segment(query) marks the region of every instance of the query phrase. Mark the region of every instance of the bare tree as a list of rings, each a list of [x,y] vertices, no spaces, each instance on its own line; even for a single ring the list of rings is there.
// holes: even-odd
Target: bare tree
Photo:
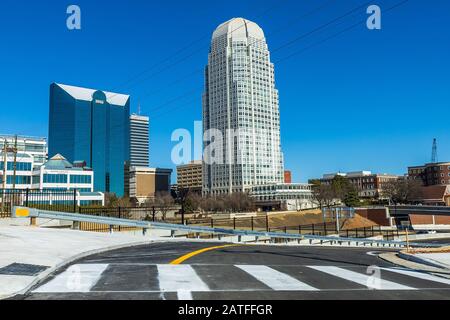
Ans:
[[[321,184],[315,185],[314,184],[312,190],[313,196],[314,198],[319,205],[320,209],[322,209],[325,205],[325,207],[329,207],[333,205],[336,198],[336,195],[334,189],[331,185]]]
[[[383,187],[382,196],[390,201],[388,203],[403,203],[401,204],[409,203],[421,198],[422,192],[422,187],[421,183],[415,180],[403,179],[399,179],[386,182]]]
[[[132,203],[130,198],[125,196],[120,198],[114,193],[106,193],[105,198],[105,206],[110,208],[125,207],[131,207]]]
[[[163,191],[161,192],[157,192],[155,195],[155,206],[158,207],[158,208],[162,215],[162,219],[166,221],[166,216],[169,209],[169,208],[173,206],[175,202],[173,198],[170,194],[169,192]]]

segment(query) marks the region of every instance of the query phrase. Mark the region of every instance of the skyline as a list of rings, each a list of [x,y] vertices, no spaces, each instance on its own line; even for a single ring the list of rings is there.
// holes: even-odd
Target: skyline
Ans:
[[[450,32],[445,32],[445,11],[450,5],[438,3],[432,8],[413,0],[382,17],[382,31],[368,31],[364,25],[314,47],[290,59],[276,62],[326,37],[367,16],[364,10],[357,11],[353,20],[349,18],[345,23],[300,41],[273,56],[276,70],[276,84],[280,93],[281,140],[285,160],[285,168],[292,171],[294,182],[303,182],[329,172],[367,170],[382,173],[405,174],[408,166],[421,164],[430,160],[432,139],[437,137],[439,161],[450,160],[450,133],[444,119],[449,117],[449,72]],[[121,3],[103,4],[108,10],[94,10],[102,7],[101,1],[94,4],[78,0],[82,13],[82,31],[70,31],[65,28],[65,4],[57,5],[44,1],[39,4],[6,3],[11,8],[9,17],[1,17],[0,27],[10,45],[0,56],[4,62],[2,101],[11,107],[5,113],[1,133],[48,136],[48,88],[53,81],[79,86],[130,94],[133,113],[140,102],[142,114],[150,116],[151,166],[176,168],[170,161],[171,132],[179,127],[193,130],[193,121],[201,120],[201,93],[203,85],[202,72],[186,77],[206,64],[210,35],[219,24],[235,16],[247,18],[259,24],[265,30],[269,48],[276,48],[364,3],[360,1],[323,1],[298,4],[286,0],[277,8],[276,1],[264,1],[258,13],[275,6],[271,13],[259,17],[245,7],[250,5],[250,0],[203,20],[200,29],[195,10],[190,10],[192,18],[184,16],[179,19],[191,33],[173,46],[170,42],[180,31],[173,25],[164,30],[152,30],[163,18],[159,17],[166,7],[162,4],[153,5],[152,20],[132,19],[144,15],[148,4],[134,3],[127,19],[110,21],[111,17],[121,17]],[[155,63],[163,59],[204,36],[205,38],[178,56],[174,61],[196,53],[176,65],[161,64],[161,68],[143,74],[135,86],[121,89],[119,85]],[[294,23],[289,33],[271,35],[284,26],[284,20],[272,20],[273,16],[288,20],[317,9],[322,4],[323,8],[300,23]],[[43,21],[30,30],[29,17],[41,12],[50,9]],[[136,41],[146,31],[158,40],[145,45]],[[117,31],[127,39],[134,50],[113,41]],[[439,116],[426,123],[423,116],[432,107]],[[105,40],[106,46],[92,46],[91,40],[97,39],[99,31]],[[218,4],[209,4],[212,8],[203,8],[199,15],[222,6]],[[290,16],[285,4],[300,9]],[[45,33],[50,33],[50,44],[40,37]],[[391,5],[392,1],[377,1],[383,10],[383,4]],[[18,27],[9,34],[7,24]],[[170,103],[187,92],[193,94]],[[64,45],[69,38],[69,44],[64,50],[57,45]],[[144,79],[160,70],[164,70],[150,79]],[[441,34],[432,34],[441,25]],[[20,12],[19,23],[13,21]],[[34,42],[35,46],[31,57],[30,50]],[[178,12],[184,12],[181,2]],[[176,85],[168,85],[182,78]],[[136,25],[126,25],[132,20]]]

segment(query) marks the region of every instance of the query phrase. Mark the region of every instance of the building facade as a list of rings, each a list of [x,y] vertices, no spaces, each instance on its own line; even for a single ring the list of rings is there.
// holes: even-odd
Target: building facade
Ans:
[[[203,175],[203,194],[218,194],[249,191],[253,186],[284,182],[284,167],[280,139],[280,121],[278,91],[275,87],[274,66],[270,59],[270,55],[263,31],[257,24],[242,18],[234,18],[220,25],[213,33],[205,75],[205,87],[203,97],[203,128],[206,138],[205,144]]]
[[[430,186],[423,186],[421,189],[420,196],[416,201],[424,205],[439,206],[450,206],[450,185],[432,185]]]
[[[193,161],[188,164],[182,165],[177,166],[177,187],[180,189],[188,189],[193,192],[202,193],[202,181],[203,177],[202,170],[202,163],[201,159],[196,161]]]
[[[61,155],[58,154],[54,156],[43,165],[33,170],[32,182],[31,189],[50,190],[70,191],[75,189],[81,192],[94,192],[94,172],[90,167],[75,166]]]
[[[16,137],[17,139],[17,153],[25,153],[33,157],[33,166],[37,167],[45,163],[47,159],[47,139],[42,137],[20,136],[22,135],[0,135],[0,150],[2,150],[6,141],[8,148],[14,148],[16,143]]]
[[[284,183],[292,183],[292,176],[291,171],[285,170],[284,173]]]
[[[130,117],[130,166],[141,167],[149,167],[149,117],[133,114]]]
[[[382,194],[384,189],[385,184],[391,181],[398,180],[402,176],[387,174],[376,174],[369,171],[356,171],[358,172],[341,173],[325,174],[320,181],[322,184],[326,184],[330,185],[335,176],[338,175],[345,177],[356,190],[358,192],[358,196],[362,198],[383,198]]]
[[[34,156],[29,153],[21,152],[15,154],[12,152],[6,152],[6,167],[5,164],[5,157],[3,152],[0,152],[0,187],[7,189],[26,189],[31,187],[33,168],[35,167],[34,160]],[[15,171],[14,168],[14,160],[15,162]]]
[[[408,178],[413,180],[417,180],[421,182],[425,186],[446,185],[450,185],[450,162],[442,162],[438,163],[432,163],[426,164],[422,166],[416,166],[408,167]]]
[[[254,201],[256,206],[260,208],[267,209],[286,210],[290,211],[308,209],[318,207],[314,200],[312,192],[312,185],[304,183],[281,183],[279,184],[274,184],[255,186],[251,188],[249,195]]]
[[[93,190],[114,193],[118,196],[124,195],[126,181],[125,172],[128,168],[130,157],[130,97],[126,95],[53,83],[50,88],[49,141],[49,154],[64,154],[68,161],[83,160],[95,171],[96,177]]]
[[[130,167],[130,197],[135,199],[141,204],[147,200],[155,197],[156,193],[161,192],[170,192],[170,185],[172,169],[153,168],[143,167]]]

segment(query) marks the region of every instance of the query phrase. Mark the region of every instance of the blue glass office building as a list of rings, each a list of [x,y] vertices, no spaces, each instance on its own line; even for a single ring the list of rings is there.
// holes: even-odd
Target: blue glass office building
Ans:
[[[48,147],[50,155],[63,154],[70,163],[82,159],[95,171],[94,186],[95,191],[112,192],[119,196],[124,196],[125,172],[129,165],[130,151],[129,141],[130,129],[129,119],[130,115],[130,96],[126,95],[53,83],[50,87],[50,103]]]

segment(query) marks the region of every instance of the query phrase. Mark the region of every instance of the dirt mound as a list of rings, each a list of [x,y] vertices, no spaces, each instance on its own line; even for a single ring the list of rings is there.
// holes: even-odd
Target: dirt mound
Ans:
[[[377,224],[376,223],[357,214],[355,214],[354,218],[350,218],[345,220],[341,226],[341,230],[348,230],[352,229],[368,227],[377,226]]]
[[[323,223],[323,218],[322,214],[320,210],[307,210],[309,211],[296,212],[292,212],[269,215],[269,225],[272,227],[276,227],[293,226],[314,224],[319,223]],[[261,226],[265,226],[265,219],[261,220],[262,219],[255,219],[255,226],[260,226],[257,224],[261,224]]]

